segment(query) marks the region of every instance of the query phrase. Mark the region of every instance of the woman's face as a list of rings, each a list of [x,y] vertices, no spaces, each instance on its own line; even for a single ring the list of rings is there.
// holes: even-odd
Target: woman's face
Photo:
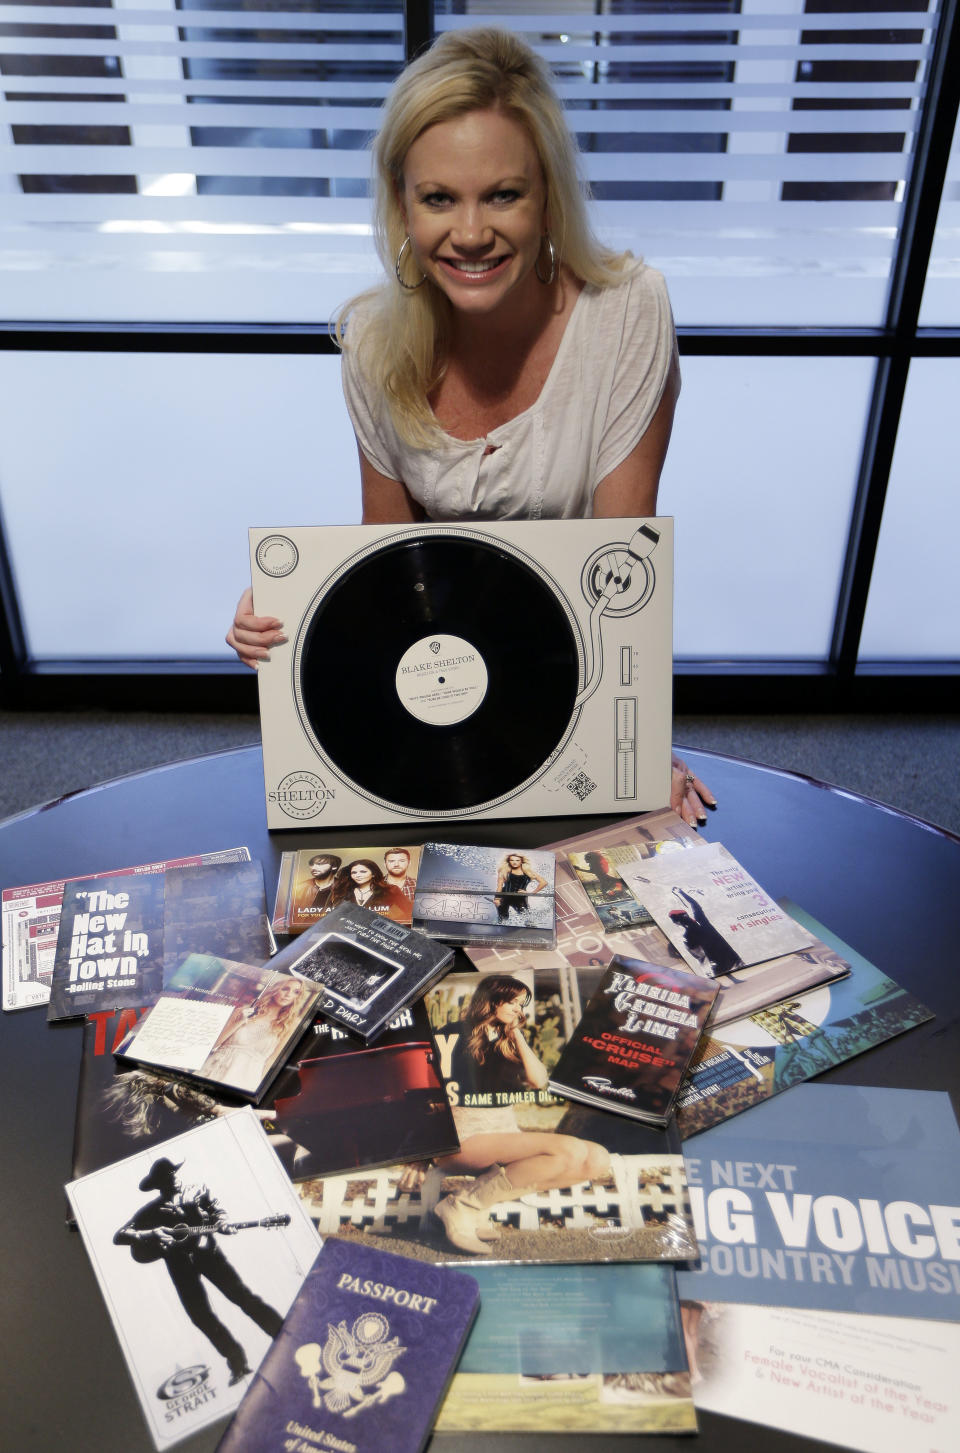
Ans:
[[[522,857],[517,854],[508,855],[508,865],[511,870],[515,871],[519,869],[522,863]]]
[[[529,134],[519,122],[497,110],[479,110],[427,128],[411,146],[404,161],[403,184],[398,194],[415,261],[427,277],[446,295],[457,312],[481,317],[494,313],[540,286],[533,271],[546,227],[546,192],[539,159]]]
[[[297,984],[291,981],[289,984],[280,985],[276,991],[274,997],[274,1003],[279,1008],[284,1008],[288,1007],[296,1002],[299,996],[299,988]]]
[[[518,993],[513,999],[504,1001],[498,1004],[494,1012],[494,1019],[508,1028],[512,1028],[524,1022],[525,1017],[524,1013],[525,995]]]
[[[366,887],[372,880],[373,874],[368,866],[362,863],[356,863],[351,866],[350,875],[353,882],[360,887]]]

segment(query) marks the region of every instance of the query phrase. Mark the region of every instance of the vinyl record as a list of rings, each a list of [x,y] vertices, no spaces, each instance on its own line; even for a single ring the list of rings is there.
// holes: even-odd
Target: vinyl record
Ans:
[[[571,729],[580,679],[580,654],[574,624],[558,594],[533,567],[496,542],[474,536],[412,536],[381,546],[349,567],[320,596],[303,629],[295,659],[295,688],[302,719],[329,765],[361,793],[402,808],[436,814],[478,807],[513,793],[541,771]]]

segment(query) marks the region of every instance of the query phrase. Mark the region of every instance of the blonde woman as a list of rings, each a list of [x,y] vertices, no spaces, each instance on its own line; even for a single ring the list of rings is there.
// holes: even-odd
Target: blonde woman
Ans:
[[[511,907],[520,915],[527,910],[527,893],[540,893],[546,886],[546,880],[536,873],[528,859],[521,853],[509,853],[498,867],[497,894],[494,899],[499,920],[507,923]]]
[[[204,1065],[202,1072],[204,1076],[238,1088],[256,1089],[286,1036],[308,991],[307,985],[299,979],[284,975],[260,993],[253,1005],[234,1011]]]
[[[679,369],[671,308],[662,276],[641,261],[602,246],[590,231],[574,141],[544,62],[517,35],[490,28],[445,33],[399,77],[386,103],[374,147],[376,243],[386,272],[384,283],[346,306],[337,327],[344,348],[343,387],[359,447],[364,523],[653,515],[679,387]],[[227,640],[252,667],[284,639],[280,620],[254,616],[250,591],[241,600]],[[695,823],[714,798],[676,757],[670,801],[687,822]]]

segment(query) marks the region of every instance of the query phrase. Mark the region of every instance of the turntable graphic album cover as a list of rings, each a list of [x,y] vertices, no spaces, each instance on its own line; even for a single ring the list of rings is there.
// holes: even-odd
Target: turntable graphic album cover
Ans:
[[[657,518],[443,524],[307,527],[249,531],[255,612],[282,620],[287,638],[258,669],[268,827],[325,827],[394,821],[540,816],[634,811],[659,806],[669,799],[672,671],[672,520]]]

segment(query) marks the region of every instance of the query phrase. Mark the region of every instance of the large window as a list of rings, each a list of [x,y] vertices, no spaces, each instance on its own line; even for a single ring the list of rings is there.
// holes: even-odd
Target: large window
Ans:
[[[31,0],[0,4],[0,601],[0,680],[13,701],[84,666],[119,680],[151,669],[231,672],[221,635],[245,572],[244,527],[254,523],[335,523],[357,517],[357,468],[327,325],[341,303],[378,275],[370,230],[368,144],[385,90],[430,31],[491,22],[521,31],[551,63],[579,143],[598,230],[610,244],[643,254],[669,278],[687,379],[660,500],[678,518],[677,639],[680,679],[712,677],[714,701],[846,699],[905,668],[939,679],[956,667],[960,648],[900,607],[905,576],[896,550],[912,500],[910,481],[923,470],[923,516],[937,515],[952,452],[946,410],[960,351],[960,176],[954,139],[960,71],[957,0],[568,0],[512,6],[502,0],[325,0]]]

